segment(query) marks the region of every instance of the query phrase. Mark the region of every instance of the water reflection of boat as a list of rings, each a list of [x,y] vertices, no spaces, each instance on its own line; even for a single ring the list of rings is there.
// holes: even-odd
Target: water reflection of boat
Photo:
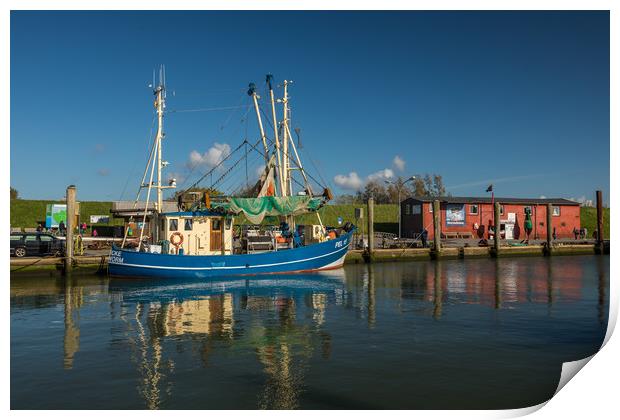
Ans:
[[[125,308],[135,306],[135,317],[127,317],[125,321],[136,324],[137,337],[132,339],[137,367],[143,380],[139,388],[148,408],[160,408],[162,397],[173,384],[164,379],[172,373],[173,360],[163,349],[166,341],[172,339],[180,346],[187,342],[198,351],[203,365],[207,368],[216,349],[225,346],[228,352],[239,352],[255,354],[265,376],[264,387],[257,397],[260,408],[297,408],[306,366],[317,350],[325,358],[331,357],[331,335],[320,328],[325,323],[327,302],[343,292],[345,276],[344,269],[327,274],[298,275],[219,281],[190,282],[186,280],[110,281],[109,292],[117,295]]]
[[[192,281],[185,279],[167,279],[133,280],[110,278],[109,289],[111,293],[122,293],[124,301],[152,301],[167,302],[173,300],[195,299],[211,295],[217,295],[227,293],[242,293],[248,295],[260,295],[267,294],[274,295],[301,296],[311,292],[334,292],[342,289],[345,279],[345,269],[337,269],[327,272],[322,272],[310,274],[296,274],[275,276],[253,276],[244,278],[224,280]]]

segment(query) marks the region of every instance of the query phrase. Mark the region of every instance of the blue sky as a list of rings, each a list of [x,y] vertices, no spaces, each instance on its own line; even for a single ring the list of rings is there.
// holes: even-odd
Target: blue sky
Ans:
[[[11,12],[11,183],[23,198],[55,199],[63,196],[67,184],[77,184],[79,200],[132,200],[143,171],[153,116],[151,81],[153,69],[163,62],[167,69],[168,111],[226,107],[241,108],[204,112],[170,112],[166,119],[165,159],[171,162],[167,175],[174,174],[184,186],[199,177],[222,152],[235,147],[246,137],[255,142],[258,131],[253,113],[246,114],[248,82],[254,81],[263,90],[265,73],[273,73],[276,80],[294,80],[291,90],[294,127],[301,127],[304,161],[310,172],[319,173],[337,193],[349,192],[373,177],[439,173],[452,195],[482,195],[492,181],[498,196],[592,198],[597,188],[609,195],[609,16],[607,12],[53,12]],[[245,166],[242,162],[222,189],[231,189],[245,181]],[[261,158],[253,153],[248,160],[248,177],[253,178]],[[190,173],[192,151],[202,164]]]

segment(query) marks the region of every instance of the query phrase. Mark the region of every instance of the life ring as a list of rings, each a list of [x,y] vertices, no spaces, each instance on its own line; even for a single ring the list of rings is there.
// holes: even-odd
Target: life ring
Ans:
[[[171,234],[170,239],[170,243],[176,247],[178,250],[179,246],[183,243],[184,238],[182,233],[178,232],[175,232]]]

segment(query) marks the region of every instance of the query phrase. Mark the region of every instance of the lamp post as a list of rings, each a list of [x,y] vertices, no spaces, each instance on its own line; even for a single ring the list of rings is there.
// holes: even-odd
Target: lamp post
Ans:
[[[384,180],[385,183],[395,185],[397,189],[398,199],[398,236],[400,239],[401,235],[401,205],[400,207],[401,202],[400,198],[401,188],[408,182],[413,181],[417,178],[415,176],[411,176],[411,177],[401,182],[400,180],[396,181],[394,181]]]

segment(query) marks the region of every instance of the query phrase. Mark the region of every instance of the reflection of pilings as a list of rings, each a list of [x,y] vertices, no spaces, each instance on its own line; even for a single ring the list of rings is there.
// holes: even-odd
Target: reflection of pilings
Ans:
[[[367,290],[368,302],[368,324],[369,328],[373,328],[375,325],[376,317],[375,294],[376,296],[375,286],[374,267],[371,263],[368,267],[368,286]]]
[[[75,321],[74,316],[77,312],[79,318],[79,309],[82,305],[83,301],[83,287],[74,287],[74,281],[71,277],[67,277],[65,281],[64,310],[64,337],[63,342],[64,356],[63,360],[65,369],[71,369],[73,366],[74,355],[79,349],[79,339],[80,335],[79,324]]]
[[[607,294],[607,282],[605,274],[605,267],[602,256],[597,258],[598,280],[598,302],[597,306],[598,310],[598,319],[600,324],[603,324],[607,322],[605,315],[605,305]]]
[[[441,264],[442,264],[440,260],[436,260],[434,264],[435,271],[434,282],[434,298],[433,302],[434,304],[433,317],[438,320],[442,314],[442,308],[443,292],[442,287]]]
[[[547,302],[550,308],[552,305],[554,300],[553,293],[553,275],[552,262],[549,258],[547,261],[546,259],[547,265]]]
[[[502,289],[501,276],[500,259],[496,259],[495,262],[495,308],[500,310],[502,302]]]

